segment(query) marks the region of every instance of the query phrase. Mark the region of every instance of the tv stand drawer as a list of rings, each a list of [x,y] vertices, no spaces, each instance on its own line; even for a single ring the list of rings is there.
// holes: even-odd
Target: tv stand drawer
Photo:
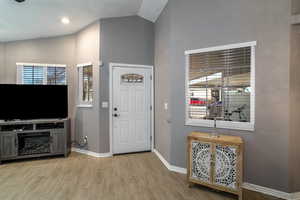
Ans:
[[[59,122],[55,123],[40,123],[36,124],[36,130],[42,130],[57,129],[63,129],[65,128],[65,124],[62,122]]]

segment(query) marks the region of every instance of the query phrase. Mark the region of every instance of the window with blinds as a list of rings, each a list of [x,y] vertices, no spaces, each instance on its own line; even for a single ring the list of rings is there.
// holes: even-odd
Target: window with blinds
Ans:
[[[217,126],[220,128],[244,129],[254,129],[254,77],[252,77],[254,70],[254,49],[255,43],[243,43],[243,44],[223,46],[197,50],[186,52],[187,60],[187,115],[187,124],[196,125],[203,125],[211,127],[214,125],[214,120],[218,120]]]
[[[44,71],[43,67],[23,66],[23,84],[36,85],[40,85],[44,83]]]
[[[47,84],[50,85],[65,85],[66,83],[66,69],[63,67],[48,67],[47,70]]]
[[[65,85],[67,84],[67,80],[66,67],[62,66],[48,66],[48,64],[29,64],[17,63],[18,68],[17,71],[17,76],[18,80],[16,81],[20,84],[35,85]]]

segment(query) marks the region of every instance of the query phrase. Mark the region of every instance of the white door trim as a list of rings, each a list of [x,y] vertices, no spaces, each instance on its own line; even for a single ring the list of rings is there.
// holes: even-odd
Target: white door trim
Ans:
[[[150,113],[151,113],[151,139],[152,137],[151,144],[151,150],[153,153],[154,147],[154,111],[155,107],[154,102],[154,67],[149,65],[137,65],[133,64],[117,63],[109,63],[109,136],[110,154],[113,155],[113,124],[112,120],[113,120],[112,116],[113,108],[112,102],[113,98],[113,93],[112,89],[113,83],[113,67],[120,67],[127,68],[125,67],[132,68],[142,68],[151,69],[151,77],[152,75],[151,84],[151,103],[152,109]]]

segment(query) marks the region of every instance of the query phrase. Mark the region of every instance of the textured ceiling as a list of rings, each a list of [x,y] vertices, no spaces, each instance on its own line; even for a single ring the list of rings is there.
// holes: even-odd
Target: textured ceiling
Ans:
[[[98,19],[105,18],[138,15],[151,21],[155,21],[166,4],[166,0],[27,0],[23,3],[17,3],[13,0],[0,0],[0,42],[37,38],[55,36],[68,34],[76,32],[91,23]],[[64,16],[69,17],[72,22],[68,25],[63,25],[60,20]]]

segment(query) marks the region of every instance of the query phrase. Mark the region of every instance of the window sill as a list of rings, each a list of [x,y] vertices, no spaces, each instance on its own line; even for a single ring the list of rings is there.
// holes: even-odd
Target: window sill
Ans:
[[[242,122],[222,121],[217,121],[217,128],[220,129],[238,130],[247,131],[255,131],[255,127],[253,123]],[[212,120],[199,120],[201,121],[195,120],[189,120],[184,124],[187,126],[204,127],[213,128],[214,126],[214,121]]]
[[[79,108],[93,108],[93,105],[91,104],[81,104],[76,106]]]

